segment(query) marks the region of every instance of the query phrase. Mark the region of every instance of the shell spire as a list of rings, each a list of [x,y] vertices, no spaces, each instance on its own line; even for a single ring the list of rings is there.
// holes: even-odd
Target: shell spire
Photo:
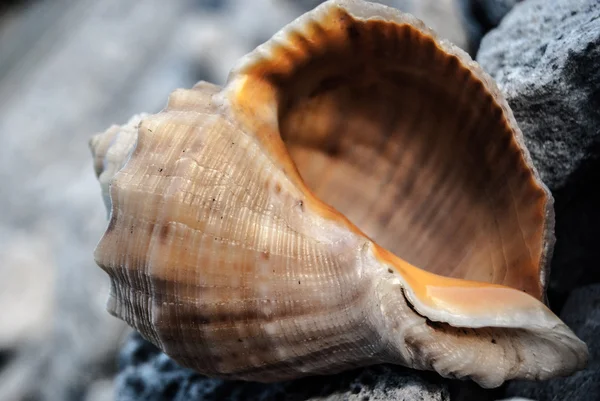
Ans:
[[[191,89],[174,91],[164,111],[113,129],[91,140],[101,181],[110,183],[110,223],[95,253],[96,262],[111,276],[110,310],[183,365],[210,376],[273,382],[307,375],[332,373],[357,366],[386,362],[435,371],[446,377],[471,378],[484,387],[495,387],[512,378],[544,379],[580,370],[587,361],[587,347],[543,304],[548,265],[554,241],[552,198],[536,172],[510,108],[489,76],[461,50],[441,39],[414,17],[384,6],[357,0],[338,0],[325,3],[296,20],[236,64],[224,88],[202,82]],[[115,131],[123,136],[114,142]]]

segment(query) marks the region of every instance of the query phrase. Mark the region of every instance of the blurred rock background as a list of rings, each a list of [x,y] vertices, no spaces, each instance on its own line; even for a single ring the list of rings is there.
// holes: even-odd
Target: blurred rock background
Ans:
[[[128,334],[128,328],[105,312],[108,279],[93,261],[92,252],[106,225],[106,214],[86,143],[91,135],[140,112],[156,112],[164,106],[169,92],[178,87],[188,87],[202,79],[223,85],[234,61],[265,40],[291,20],[320,3],[316,0],[46,0],[19,1],[0,2],[0,178],[2,193],[0,208],[0,300],[4,306],[0,315],[0,400],[102,401],[115,399],[116,358]],[[381,2],[414,14],[444,36],[475,56],[485,32],[497,26],[519,0],[389,0]],[[378,368],[371,372],[351,373],[336,383],[338,397],[409,397],[414,388],[423,388],[421,399],[441,400],[496,399],[503,393],[483,392],[476,387],[405,370]],[[141,380],[157,366],[173,372],[177,381],[189,380],[200,395],[242,397],[257,389],[247,386],[236,390],[214,381],[199,383],[196,375],[182,371],[138,338],[133,336],[122,350],[121,365],[128,365],[117,381],[122,391],[130,378]],[[524,66],[504,61],[507,34],[498,34],[483,57],[484,66],[515,94],[508,99],[519,105],[519,85],[503,80],[509,67],[520,72]],[[576,182],[578,203],[592,210],[579,179],[579,158],[563,181],[557,180],[554,190],[563,192],[561,207],[569,210],[569,197],[561,183]],[[571,253],[563,246],[558,255],[565,266],[569,260],[590,261],[587,241],[571,241],[582,246]],[[570,61],[568,55],[598,51],[596,32],[587,30],[591,50],[558,51],[560,66]],[[304,398],[324,396],[301,383],[260,394],[280,395],[294,388],[303,390]],[[586,152],[598,144],[598,124],[591,122],[584,133]],[[390,381],[405,389],[391,394],[372,375],[392,377]],[[556,304],[562,306],[576,283],[568,287],[557,285]],[[598,92],[582,71],[578,90],[592,90],[592,98],[598,100]],[[534,19],[513,17],[516,27],[536,23]],[[142,393],[121,392],[121,399],[134,399]],[[514,13],[539,0],[527,0],[515,7]],[[587,332],[597,326],[582,316]],[[580,284],[591,276],[581,274],[572,280]],[[596,0],[576,1],[580,9]],[[561,32],[542,38],[550,44]],[[516,36],[510,40],[519,41],[518,29],[506,28]],[[511,387],[510,395],[522,395],[516,386]],[[582,224],[590,219],[579,214]],[[577,295],[579,300],[587,294],[584,290]],[[587,181],[598,174],[585,174]],[[573,300],[566,310],[575,309]],[[528,396],[543,394],[532,390]],[[586,153],[581,159],[594,159]],[[560,25],[549,17],[552,26]]]

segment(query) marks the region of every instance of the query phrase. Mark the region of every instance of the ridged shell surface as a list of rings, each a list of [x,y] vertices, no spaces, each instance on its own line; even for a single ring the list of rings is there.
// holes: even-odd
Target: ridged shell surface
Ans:
[[[92,139],[97,172],[110,188],[111,221],[96,251],[96,261],[112,277],[109,311],[127,322],[180,363],[212,376],[272,382],[312,374],[327,374],[357,366],[386,362],[436,371],[447,377],[470,378],[489,388],[512,378],[545,379],[583,368],[587,358],[587,347],[543,304],[547,270],[553,243],[552,197],[537,175],[508,105],[490,78],[463,52],[438,38],[417,19],[389,8],[360,1],[330,1],[298,19],[238,63],[224,88],[202,82],[191,89],[174,91],[164,111],[133,120],[123,127],[114,127]]]

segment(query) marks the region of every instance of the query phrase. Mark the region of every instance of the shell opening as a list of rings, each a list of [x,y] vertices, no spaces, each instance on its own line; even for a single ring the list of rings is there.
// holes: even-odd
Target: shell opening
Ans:
[[[546,224],[549,196],[535,175],[515,137],[516,127],[511,125],[501,104],[487,87],[457,55],[446,52],[434,37],[411,24],[374,19],[359,19],[340,9],[323,17],[303,22],[301,28],[281,34],[273,48],[256,50],[269,55],[244,72],[255,87],[266,85],[276,103],[279,133],[302,178],[318,198],[337,209],[376,242],[413,265],[445,276],[507,285],[525,291],[541,300],[543,291],[539,273],[545,261]]]

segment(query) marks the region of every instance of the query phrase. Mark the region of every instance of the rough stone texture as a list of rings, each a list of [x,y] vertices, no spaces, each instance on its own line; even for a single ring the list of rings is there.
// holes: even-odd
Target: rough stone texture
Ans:
[[[587,158],[596,156],[590,149],[600,142],[598,123],[600,116],[600,24],[600,3],[596,0],[558,0],[551,2],[540,0],[530,0],[519,5],[506,19],[502,25],[484,38],[477,60],[495,79],[508,98],[522,129],[528,137],[528,144],[545,182],[552,188],[563,187],[574,173]]]
[[[538,383],[524,382],[514,382],[509,385],[507,391],[508,395],[526,397],[542,401],[547,400],[562,400],[577,401],[600,400],[600,284],[594,284],[574,291],[564,306],[561,317],[588,346],[590,353],[590,361],[586,369],[571,376]]]
[[[288,401],[300,400],[305,401],[361,401],[408,400],[435,401],[450,401],[449,387],[433,374],[418,374],[412,371],[398,367],[378,365],[370,368],[354,370],[333,376],[310,377],[293,381],[269,384],[234,381],[226,381],[204,377],[191,370],[182,368],[135,332],[130,337],[121,352],[119,364],[121,371],[117,378],[116,401],[202,400],[263,401],[271,400]]]
[[[477,60],[494,77],[505,94],[525,137],[527,145],[544,181],[551,189],[555,197],[557,243],[555,248],[550,286],[552,306],[558,308],[570,290],[581,284],[600,281],[600,266],[598,262],[597,239],[600,235],[600,191],[596,188],[600,180],[600,2],[596,0],[529,0],[515,6],[498,28],[491,32],[483,39]]]

